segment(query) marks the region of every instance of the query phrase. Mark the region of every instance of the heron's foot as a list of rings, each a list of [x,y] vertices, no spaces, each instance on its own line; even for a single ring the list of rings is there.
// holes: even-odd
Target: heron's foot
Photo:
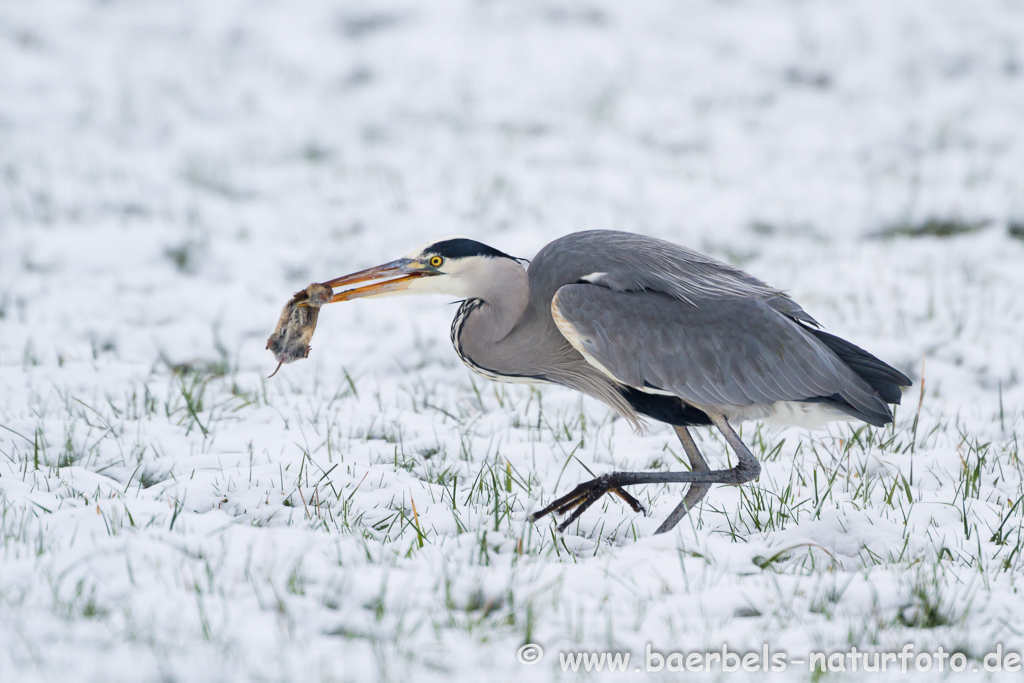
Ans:
[[[654,533],[664,533],[675,527],[681,519],[703,499],[712,484],[740,485],[756,479],[762,467],[732,428],[725,416],[719,413],[708,412],[708,417],[723,435],[738,457],[738,463],[733,468],[724,470],[710,470],[685,427],[680,427],[676,429],[692,468],[690,472],[616,472],[608,473],[579,485],[569,493],[532,515],[533,522],[555,511],[560,514],[573,510],[569,518],[556,527],[561,532],[576,520],[605,493],[614,492],[625,500],[637,512],[646,511],[634,497],[624,492],[621,487],[642,484],[686,483],[690,485],[683,500]]]
[[[684,500],[656,532],[662,533],[674,527],[680,519],[702,499],[712,484],[740,485],[756,478],[760,471],[759,463],[751,456],[740,461],[735,467],[725,470],[697,470],[686,472],[616,472],[608,473],[579,485],[569,493],[531,516],[534,521],[553,512],[561,514],[572,510],[572,515],[557,527],[562,532],[605,493],[614,492],[624,499],[638,512],[645,510],[636,499],[622,490],[623,486],[646,484],[685,483],[692,484]]]
[[[575,521],[591,506],[606,493],[612,493],[623,499],[634,511],[646,514],[646,509],[637,499],[617,486],[615,480],[615,473],[604,475],[580,484],[569,493],[532,515],[532,520],[535,521],[553,512],[560,515],[572,510],[572,514],[556,528],[562,532]]]

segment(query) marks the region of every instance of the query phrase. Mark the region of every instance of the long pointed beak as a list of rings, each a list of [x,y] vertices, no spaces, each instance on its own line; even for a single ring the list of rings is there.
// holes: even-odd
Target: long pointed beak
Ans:
[[[402,258],[385,264],[330,280],[320,284],[333,288],[369,281],[379,281],[372,284],[347,290],[334,294],[329,303],[340,302],[355,299],[388,294],[407,289],[413,279],[436,274],[417,260]]]

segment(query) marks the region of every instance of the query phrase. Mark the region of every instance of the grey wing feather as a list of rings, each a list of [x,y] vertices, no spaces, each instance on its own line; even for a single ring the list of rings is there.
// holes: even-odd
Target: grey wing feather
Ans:
[[[653,291],[619,291],[596,284],[574,284],[560,287],[552,304],[555,319],[571,326],[571,342],[590,360],[621,382],[637,388],[667,391],[694,405],[713,407],[741,407],[785,401],[827,401],[836,407],[873,425],[887,424],[892,418],[888,407],[875,391],[817,338],[769,300],[737,296],[718,296],[690,303]]]
[[[535,258],[530,271],[542,273],[540,277],[561,277],[570,271],[575,275],[568,281],[546,283],[554,286],[546,295],[551,296],[557,288],[586,275],[596,275],[588,280],[620,292],[639,291],[656,291],[678,300],[696,305],[704,299],[727,295],[755,298],[766,302],[769,306],[790,318],[818,327],[818,323],[783,292],[739,269],[677,244],[648,236],[615,231],[585,231],[571,234],[550,243]]]

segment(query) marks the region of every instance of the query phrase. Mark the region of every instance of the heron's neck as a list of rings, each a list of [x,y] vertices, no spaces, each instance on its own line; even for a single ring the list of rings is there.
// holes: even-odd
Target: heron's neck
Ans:
[[[477,308],[474,314],[473,333],[482,341],[494,343],[501,340],[509,333],[521,317],[529,302],[529,286],[526,272],[520,264],[510,259],[493,259],[489,266],[489,276],[479,291],[473,293],[467,298],[480,300],[483,304]]]
[[[503,350],[503,343],[521,319],[529,303],[529,286],[526,271],[518,264],[512,260],[501,259],[492,265],[493,273],[486,286],[469,297],[460,309],[452,325],[452,340],[460,356],[470,367],[485,369],[498,374],[515,374],[509,366]]]

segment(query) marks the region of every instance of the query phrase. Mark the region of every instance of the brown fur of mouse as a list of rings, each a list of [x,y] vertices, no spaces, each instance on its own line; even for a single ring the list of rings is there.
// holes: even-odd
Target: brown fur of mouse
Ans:
[[[272,351],[279,364],[270,377],[274,376],[283,364],[308,357],[311,349],[309,343],[313,335],[317,321],[320,307],[331,300],[334,291],[329,287],[315,283],[296,293],[283,309],[276,328],[268,339],[266,348]]]

